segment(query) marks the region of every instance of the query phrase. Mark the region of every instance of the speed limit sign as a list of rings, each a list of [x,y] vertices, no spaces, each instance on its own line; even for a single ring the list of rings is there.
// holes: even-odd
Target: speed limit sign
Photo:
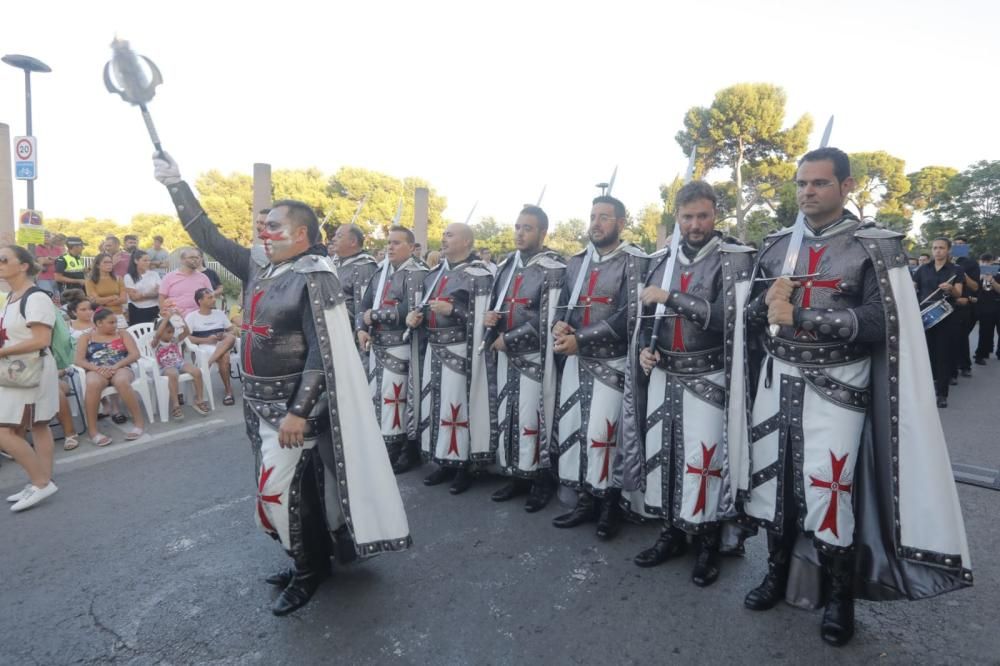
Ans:
[[[14,140],[15,177],[20,180],[34,180],[37,176],[37,149],[35,136],[16,136]]]

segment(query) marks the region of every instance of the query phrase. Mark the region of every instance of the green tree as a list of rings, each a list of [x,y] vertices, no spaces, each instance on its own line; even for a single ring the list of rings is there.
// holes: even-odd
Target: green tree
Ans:
[[[873,207],[876,213],[884,212],[893,219],[907,217],[902,205],[902,198],[910,191],[910,182],[905,175],[905,161],[884,151],[851,153],[850,157],[851,171],[857,185],[854,191],[848,195],[848,199],[856,208],[860,217],[864,218],[869,207]]]
[[[492,217],[484,217],[478,222],[471,225],[475,241],[475,250],[486,248],[491,251],[495,261],[507,253],[515,251],[513,226],[499,223]]]
[[[954,168],[942,166],[927,166],[906,176],[910,184],[910,191],[902,198],[906,204],[917,210],[926,210],[935,204],[940,196],[946,192],[950,182],[959,172]]]
[[[656,250],[657,234],[663,219],[663,208],[660,204],[651,203],[641,209],[636,219],[627,226],[622,235],[623,239],[640,247],[646,252],[652,252]]]
[[[808,114],[802,116],[789,129],[783,129],[786,97],[781,87],[764,83],[741,83],[719,91],[710,107],[691,107],[684,118],[685,129],[676,134],[676,141],[686,153],[697,147],[695,176],[700,177],[714,168],[725,168],[731,172],[737,195],[734,215],[736,219],[736,234],[741,240],[746,238],[746,216],[755,207],[778,198],[780,185],[793,179],[795,169],[794,158],[805,151],[813,120]]]
[[[928,219],[922,230],[925,243],[938,236],[965,236],[976,252],[990,251],[995,254],[1000,247],[1000,161],[980,161],[949,180],[946,190],[936,197],[937,203],[927,211]]]
[[[546,237],[545,245],[567,258],[581,251],[588,241],[587,234],[587,227],[584,221],[578,218],[573,218],[556,224]]]

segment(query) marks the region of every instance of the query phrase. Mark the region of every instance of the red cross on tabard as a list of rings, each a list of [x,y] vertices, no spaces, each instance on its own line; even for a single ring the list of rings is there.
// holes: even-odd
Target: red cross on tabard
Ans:
[[[441,277],[437,287],[436,292],[432,301],[437,302],[446,302],[450,303],[454,300],[451,298],[441,296],[448,282],[448,276],[445,275]],[[429,328],[437,328],[436,314],[433,309],[431,309],[429,323]]]
[[[535,443],[533,460],[532,464],[535,465],[539,464],[540,460],[539,423],[540,425],[540,414],[537,414],[538,420],[534,429],[524,426],[523,427],[522,437],[528,437],[533,436]]]
[[[398,300],[390,299],[387,298],[388,293],[391,286],[391,280],[387,279],[383,289],[383,292],[381,296],[381,307],[393,307],[399,304]]]
[[[702,467],[700,468],[688,463],[686,469],[686,473],[701,476],[698,494],[695,507],[692,515],[696,515],[700,512],[704,512],[706,507],[707,495],[707,486],[709,477],[721,478],[721,468],[711,468],[711,462],[717,449],[717,444],[713,444],[709,449],[704,442],[701,443],[702,455]]]
[[[262,469],[257,492],[257,509],[259,518],[263,528],[271,532],[276,533],[277,531],[268,519],[264,505],[265,503],[281,505],[280,494],[266,494],[264,489],[269,479],[275,468],[273,467]]]
[[[831,477],[829,481],[810,476],[811,486],[830,490],[830,498],[827,510],[818,531],[829,529],[835,537],[839,537],[837,519],[838,515],[839,493],[851,494],[853,484],[842,482],[842,474],[849,454],[838,459],[832,451],[830,451],[832,470]]]
[[[673,320],[673,337],[671,351],[686,351],[683,335],[683,323],[682,318],[678,317]],[[686,294],[693,278],[693,273],[682,273],[680,276],[680,287],[679,291]]]
[[[602,468],[602,472],[598,482],[606,480],[609,474],[609,469],[611,449],[616,448],[615,433],[617,426],[617,422],[613,423],[606,420],[607,433],[605,441],[591,439],[592,443],[591,448],[604,449],[604,458]]]
[[[456,456],[459,455],[457,437],[457,429],[463,427],[468,429],[469,425],[469,421],[458,421],[459,416],[461,409],[461,404],[450,403],[451,415],[451,421],[444,419],[441,420],[441,426],[451,427],[450,442],[449,448],[446,455],[451,455],[453,452]]]
[[[520,274],[515,277],[512,291],[510,297],[504,299],[504,303],[509,304],[507,320],[507,330],[513,329],[515,309],[518,304],[525,305],[529,304],[530,298],[517,298],[523,283],[523,274]]]
[[[803,284],[802,303],[801,307],[805,308],[810,307],[812,288],[818,288],[837,289],[840,282],[840,277],[830,279],[822,280],[811,278],[806,279]],[[809,253],[808,266],[806,274],[811,275],[818,272],[818,267],[822,257],[828,246],[822,246],[817,248],[809,247],[808,249]]]
[[[266,338],[270,338],[271,332],[270,327],[266,324],[257,320],[257,307],[266,290],[261,290],[252,296],[249,312],[249,321],[244,320],[240,329],[248,335],[243,345],[244,369],[250,375],[254,374],[251,357],[253,344],[257,337]]]
[[[393,405],[394,413],[392,427],[395,428],[401,427],[400,412],[400,405],[406,403],[406,399],[405,396],[401,397],[401,391],[403,387],[403,383],[392,383],[393,397],[384,397],[384,404],[389,405]]]
[[[587,294],[580,294],[578,301],[578,305],[583,306],[584,310],[582,325],[587,327],[590,323],[590,306],[594,303],[610,304],[612,300],[610,296],[599,297],[593,295],[600,272],[597,270],[593,270],[589,277]]]

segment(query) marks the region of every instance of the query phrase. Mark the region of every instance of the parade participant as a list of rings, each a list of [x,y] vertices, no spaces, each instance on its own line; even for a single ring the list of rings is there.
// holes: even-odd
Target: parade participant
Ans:
[[[418,429],[419,383],[419,367],[418,358],[418,339],[404,335],[406,328],[405,317],[419,302],[422,281],[426,273],[412,257],[413,233],[402,225],[389,228],[387,245],[388,257],[370,279],[363,296],[356,321],[358,348],[369,353],[369,386],[380,428],[395,473],[402,473],[420,464]]]
[[[634,434],[627,419],[624,433],[625,459],[625,490],[642,490],[644,512],[662,517],[665,523],[656,544],[635,556],[638,567],[654,566],[685,553],[688,535],[696,537],[699,549],[691,580],[700,587],[714,583],[720,572],[720,523],[727,513],[735,516],[729,469],[727,424],[731,418],[738,424],[745,416],[742,343],[734,344],[748,290],[753,251],[715,230],[717,199],[711,184],[692,180],[676,193],[674,210],[680,234],[679,247],[660,254],[653,261],[642,296],[644,317],[640,334],[640,363],[645,375],[626,394],[641,425]],[[662,319],[656,339],[652,340],[657,303],[666,305],[673,317]],[[737,372],[737,392],[728,391],[733,370]],[[663,289],[665,270],[672,271],[668,290]],[[668,260],[671,252],[678,252],[673,263]]]
[[[353,224],[341,224],[334,233],[331,247],[334,253],[334,263],[337,268],[339,278],[352,324],[357,330],[358,309],[371,278],[379,268],[373,257],[364,251],[364,235],[360,228]],[[362,352],[363,361],[367,361],[367,352]]]
[[[769,570],[760,586],[748,593],[744,605],[753,610],[769,610],[788,593],[820,606],[821,590],[829,590],[821,625],[821,638],[832,645],[844,645],[854,634],[854,594],[873,600],[928,597],[971,584],[972,577],[962,518],[940,422],[929,401],[929,371],[918,305],[913,293],[900,234],[862,223],[842,206],[855,185],[846,153],[832,147],[806,153],[799,164],[796,180],[800,218],[794,227],[768,236],[758,258],[754,296],[746,311],[750,333],[765,352],[751,367],[758,372],[748,448],[729,454],[746,459],[737,483],[746,515],[769,531]],[[796,560],[795,579],[788,581],[793,546]]]
[[[442,240],[443,261],[436,269],[428,273],[423,281],[424,304],[429,313],[425,314],[422,308],[408,313],[405,324],[413,329],[418,329],[426,347],[421,364],[420,442],[423,459],[436,462],[440,466],[424,480],[425,485],[434,486],[451,479],[450,493],[459,494],[471,487],[473,464],[490,461],[491,414],[488,396],[488,381],[484,356],[478,352],[484,332],[483,326],[493,277],[473,253],[473,232],[467,224],[453,223],[445,229]]]
[[[182,180],[176,163],[163,152],[154,158],[156,178],[168,188],[182,224],[194,242],[239,278],[245,286],[245,317],[241,327],[245,418],[256,461],[256,521],[267,534],[278,540],[294,562],[294,568],[270,577],[267,582],[284,587],[271,609],[275,615],[285,615],[305,605],[330,571],[330,554],[334,554],[339,562],[407,548],[411,542],[402,503],[383,446],[369,446],[380,435],[364,386],[366,376],[353,346],[345,344],[352,332],[336,272],[322,247],[314,248],[320,237],[319,223],[309,205],[293,200],[275,201],[260,235],[268,264],[262,267],[252,260],[250,250],[223,236],[205,213],[189,186]]]
[[[565,270],[565,261],[556,253],[543,247],[548,227],[548,216],[538,206],[525,206],[514,225],[515,252],[499,267],[491,298],[494,308],[485,315],[485,325],[498,333],[491,347],[496,353],[495,360],[489,363],[491,397],[496,405],[497,433],[491,444],[498,468],[512,480],[492,495],[494,501],[502,502],[530,492],[524,510],[534,513],[545,507],[552,497],[556,483],[551,468],[555,457],[549,455],[553,428],[557,376],[550,332],[556,316],[556,310]]]
[[[954,258],[955,264],[962,269],[965,275],[963,285],[963,295],[955,300],[955,310],[952,316],[956,321],[956,370],[952,374],[953,379],[957,379],[958,374],[965,378],[972,377],[972,362],[970,346],[970,336],[977,323],[974,309],[980,287],[981,276],[978,261],[965,254]],[[965,239],[956,238],[954,242],[956,248],[964,247],[964,252],[968,253],[968,247]]]
[[[976,318],[979,324],[979,331],[977,348],[975,354],[975,364],[980,365],[986,365],[986,361],[995,350],[1000,350],[995,343],[995,334],[1000,328],[1000,283],[996,279],[996,268],[993,264],[994,256],[989,253],[984,253],[979,257],[981,271],[980,288],[975,308]]]
[[[637,319],[639,286],[645,274],[648,258],[636,247],[620,239],[626,220],[626,210],[621,201],[603,194],[592,201],[589,232],[590,246],[569,260],[560,297],[560,319],[553,327],[554,351],[563,358],[555,420],[558,436],[558,471],[560,482],[579,491],[575,509],[552,520],[556,527],[567,528],[597,520],[597,537],[611,540],[620,529],[622,514],[620,503],[621,477],[614,464],[621,441],[621,420],[626,368]]]
[[[956,300],[963,296],[965,276],[964,271],[950,260],[951,241],[947,238],[937,238],[932,243],[933,261],[920,267],[912,276],[916,288],[918,301],[923,308],[943,298],[954,306]],[[957,368],[958,341],[960,321],[952,315],[947,316],[931,328],[926,329],[926,344],[929,355],[938,408],[946,408],[951,379]]]

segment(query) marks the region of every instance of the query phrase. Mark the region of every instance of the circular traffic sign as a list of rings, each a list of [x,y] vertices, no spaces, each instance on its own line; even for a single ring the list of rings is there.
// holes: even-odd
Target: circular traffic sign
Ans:
[[[26,138],[22,138],[17,141],[15,145],[15,153],[18,160],[27,160],[31,159],[33,152],[32,142]]]

